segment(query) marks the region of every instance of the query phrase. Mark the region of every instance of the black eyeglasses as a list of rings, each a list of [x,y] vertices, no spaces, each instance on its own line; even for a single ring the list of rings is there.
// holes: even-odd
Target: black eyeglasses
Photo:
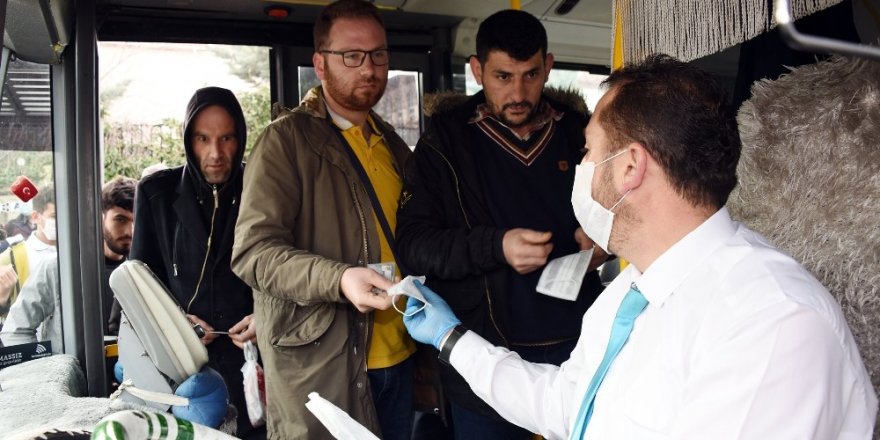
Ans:
[[[341,51],[325,50],[320,50],[319,53],[326,53],[338,55],[342,57],[343,63],[346,67],[355,68],[361,66],[366,58],[368,54],[374,66],[383,66],[388,64],[389,60],[389,53],[388,49],[377,49],[372,51],[356,50]]]

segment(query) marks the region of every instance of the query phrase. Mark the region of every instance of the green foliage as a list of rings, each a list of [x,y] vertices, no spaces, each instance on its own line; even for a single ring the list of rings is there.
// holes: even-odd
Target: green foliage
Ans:
[[[108,122],[103,109],[109,108],[114,101],[124,95],[127,89],[136,86],[128,79],[102,91],[100,98],[103,124],[104,168],[105,181],[118,174],[138,179],[143,169],[150,165],[161,162],[173,167],[185,163],[185,156],[180,121],[168,117],[156,125],[144,125]],[[271,103],[269,81],[268,47],[218,46],[210,45],[210,51],[228,65],[231,73],[248,83],[247,91],[235,91],[246,120],[248,135],[245,153],[245,159],[258,136],[269,123]]]
[[[238,98],[242,107],[246,122],[247,128],[247,143],[245,153],[245,160],[249,155],[251,150],[255,142],[259,135],[271,121],[270,116],[271,101],[269,87],[266,85],[258,87],[251,91],[238,94]]]
[[[54,180],[53,171],[53,156],[51,151],[20,151],[0,150],[0,162],[6,166],[0,167],[0,195],[11,195],[9,188],[19,175],[23,175],[29,178],[39,189],[52,185]]]
[[[176,166],[184,163],[185,157],[182,137],[180,131],[181,123],[173,118],[164,119],[160,125],[151,126],[127,124],[104,124],[104,165],[105,175],[108,179],[118,175],[139,179],[144,168],[153,164],[161,162],[169,166]]]

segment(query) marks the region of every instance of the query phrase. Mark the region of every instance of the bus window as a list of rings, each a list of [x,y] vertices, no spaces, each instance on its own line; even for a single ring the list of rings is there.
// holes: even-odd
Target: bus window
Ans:
[[[57,257],[57,230],[54,185],[51,86],[50,66],[11,58],[2,90],[2,104],[0,108],[0,252],[0,271],[12,267],[18,275],[18,282],[7,291],[0,294],[0,319],[5,331],[1,336],[5,346],[49,340],[52,353],[63,352],[60,318],[55,325],[47,325],[38,330],[44,319],[55,322],[50,315],[37,317],[31,308],[10,313],[13,304],[21,298],[21,288],[42,272],[37,271],[44,261]],[[37,196],[25,202],[13,192],[12,184],[22,181],[20,176],[26,177],[37,190]],[[45,296],[40,295],[39,302],[55,310],[55,292]],[[46,278],[54,278],[53,286],[57,286],[57,270],[53,273],[45,273]],[[44,344],[41,353],[48,353],[49,346]]]
[[[601,83],[608,75],[595,74],[585,71],[552,68],[547,85],[559,88],[579,90],[584,98],[591,112],[595,110],[595,107],[604,92],[600,87]]]
[[[258,135],[269,122],[270,106],[269,77],[269,48],[254,46],[234,46],[202,44],[99,42],[100,110],[104,156],[104,182],[118,175],[140,179],[143,169],[158,162],[172,167],[183,164],[185,160],[181,127],[187,103],[197,89],[208,86],[219,86],[233,91],[242,106],[248,129],[246,156]]]
[[[411,148],[415,146],[421,133],[421,122],[420,99],[422,95],[422,75],[417,71],[389,70],[388,80],[384,94],[373,110],[394,127],[397,133]],[[298,73],[299,81],[299,96],[301,100],[310,89],[320,84],[313,67],[301,66]]]

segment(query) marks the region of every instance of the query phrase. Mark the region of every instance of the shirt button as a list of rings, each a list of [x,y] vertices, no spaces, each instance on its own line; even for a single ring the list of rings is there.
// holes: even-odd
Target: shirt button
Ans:
[[[363,383],[358,381],[356,385],[358,389],[362,389],[363,387]]]

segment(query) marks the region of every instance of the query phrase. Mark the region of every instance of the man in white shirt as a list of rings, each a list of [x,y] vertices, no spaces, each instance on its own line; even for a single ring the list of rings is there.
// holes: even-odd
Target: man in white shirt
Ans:
[[[32,222],[36,223],[36,229],[24,242],[11,246],[0,255],[0,324],[4,321],[7,314],[29,276],[30,272],[36,270],[44,260],[57,255],[56,242],[57,229],[56,224],[56,212],[53,187],[46,187],[41,190],[33,200],[33,211],[30,216]]]
[[[18,298],[12,306],[0,332],[0,339],[4,346],[10,346],[41,341],[51,341],[52,347],[52,352],[56,354],[63,353],[63,346],[60,314],[56,313],[60,308],[60,286],[57,256],[53,256],[40,264],[29,277],[29,282],[25,284]]]
[[[743,225],[731,220],[724,205],[735,184],[740,144],[734,117],[726,112],[721,91],[710,75],[661,54],[615,72],[605,82],[608,88],[586,130],[588,152],[577,171],[572,200],[580,224],[597,245],[632,262],[585,313],[580,340],[569,360],[559,367],[523,362],[516,354],[490,344],[463,328],[439,296],[419,285],[431,307],[403,319],[414,339],[433,344],[479,395],[508,420],[550,439],[772,439],[871,439],[877,411],[877,399],[851,333],[836,301],[805,269]],[[417,311],[422,303],[410,298],[407,314]],[[643,301],[634,308],[631,297]]]

